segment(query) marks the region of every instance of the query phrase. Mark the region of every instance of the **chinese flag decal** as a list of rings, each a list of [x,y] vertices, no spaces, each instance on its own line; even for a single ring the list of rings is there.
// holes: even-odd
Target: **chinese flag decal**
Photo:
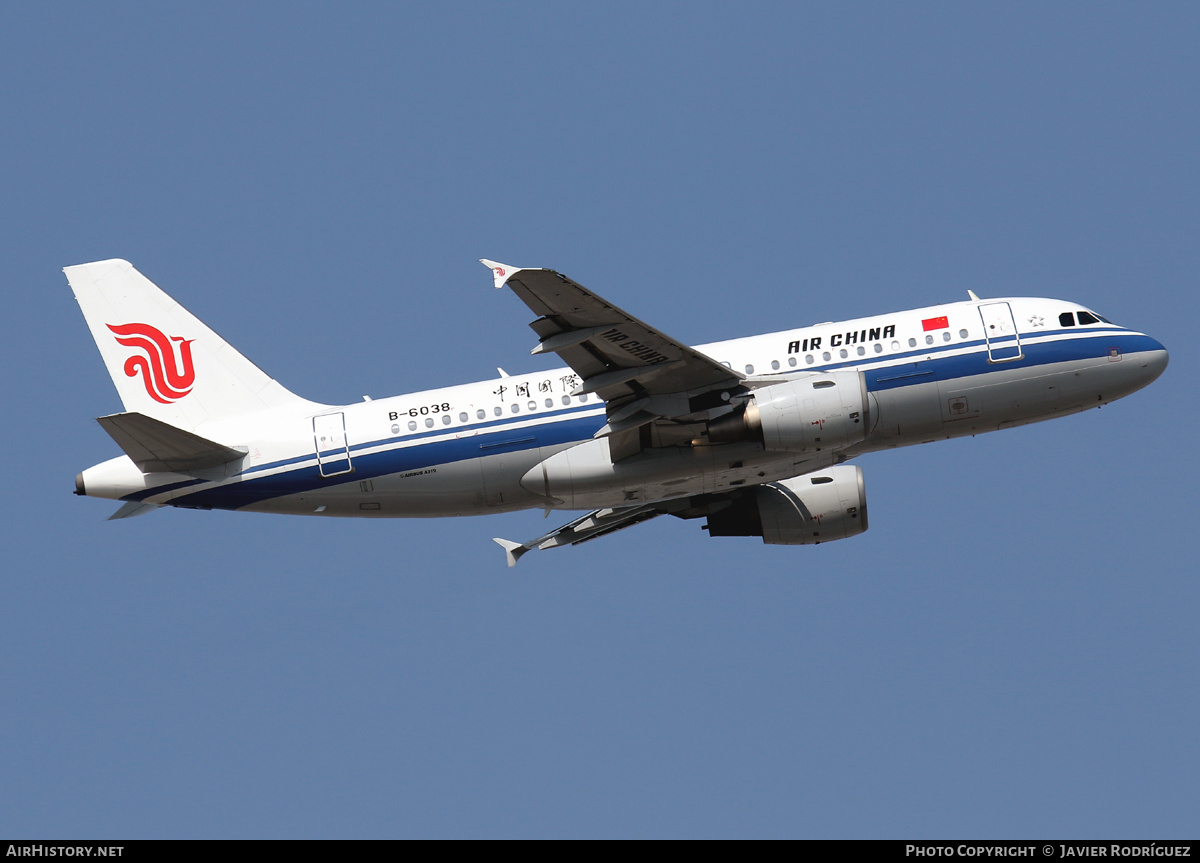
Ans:
[[[949,327],[947,316],[942,316],[923,320],[922,322],[923,330],[928,331],[932,330],[945,329]]]

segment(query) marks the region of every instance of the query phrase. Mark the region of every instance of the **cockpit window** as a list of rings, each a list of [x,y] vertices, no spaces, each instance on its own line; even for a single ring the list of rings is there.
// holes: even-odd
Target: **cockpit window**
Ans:
[[[1059,315],[1059,320],[1060,326],[1067,327],[1071,327],[1075,325],[1074,313],[1070,312],[1064,312]]]
[[[1080,325],[1085,325],[1098,323],[1100,322],[1096,316],[1086,311],[1079,310],[1077,314]]]

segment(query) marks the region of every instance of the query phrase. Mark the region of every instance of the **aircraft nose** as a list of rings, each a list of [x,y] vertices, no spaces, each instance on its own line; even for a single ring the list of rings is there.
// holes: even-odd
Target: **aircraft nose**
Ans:
[[[1169,360],[1169,356],[1165,346],[1156,340],[1151,339],[1152,345],[1151,349],[1146,352],[1147,357],[1144,366],[1147,373],[1147,384],[1158,378],[1167,367]]]

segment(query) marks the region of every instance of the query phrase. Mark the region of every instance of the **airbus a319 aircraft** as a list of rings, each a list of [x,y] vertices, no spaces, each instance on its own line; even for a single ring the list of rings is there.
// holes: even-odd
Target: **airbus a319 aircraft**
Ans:
[[[78,473],[75,493],[122,501],[112,519],[138,515],[162,506],[345,517],[439,517],[535,509],[590,510],[579,518],[525,543],[497,538],[511,567],[526,551],[576,544],[664,515],[703,520],[710,536],[757,536],[766,544],[812,544],[856,536],[869,527],[862,469],[848,461],[863,453],[1013,427],[1105,405],[1155,381],[1168,364],[1167,350],[1153,338],[1117,325],[1077,303],[1037,298],[978,299],[961,302],[690,347],[658,331],[554,270],[517,268],[484,259],[498,289],[507,286],[535,313],[536,354],[557,354],[567,367],[346,405],[315,404],[286,390],[122,259],[66,267],[65,272],[126,410],[97,420],[125,454]]]

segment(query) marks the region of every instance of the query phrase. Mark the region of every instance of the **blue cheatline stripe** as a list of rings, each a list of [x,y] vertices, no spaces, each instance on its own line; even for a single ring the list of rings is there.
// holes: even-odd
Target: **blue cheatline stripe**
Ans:
[[[1123,354],[1157,350],[1162,348],[1155,340],[1143,335],[1110,333],[1103,337],[1089,337],[1038,343],[1023,342],[1024,356],[1020,359],[997,363],[988,361],[986,349],[954,356],[943,356],[900,365],[864,370],[868,389],[874,391],[897,388],[930,381],[943,381],[984,374],[1005,369],[1017,369],[1082,359],[1098,359],[1106,356],[1109,348],[1117,347]]]
[[[604,421],[603,415],[577,416],[600,406],[589,405],[542,416],[565,417],[549,423],[517,427],[535,417],[529,414],[465,426],[446,428],[355,445],[353,481],[503,453],[589,440]],[[984,341],[929,347],[902,355],[891,355],[889,365],[864,371],[869,390],[876,391],[973,376],[1006,369],[1016,369],[1081,359],[1103,358],[1113,346],[1125,353],[1160,350],[1160,344],[1148,337],[1117,330],[1098,336],[1094,331],[1069,339],[1038,343],[1024,342],[1024,358],[997,364],[988,360]],[[170,501],[173,505],[237,508],[271,498],[313,490],[347,481],[346,475],[323,479],[315,463],[294,470],[265,477],[248,478],[185,495]],[[377,452],[363,453],[370,448],[455,433],[477,429],[480,434],[411,446],[396,446]],[[137,500],[202,482],[190,480],[126,496],[124,500]],[[314,460],[311,454],[258,467],[242,476],[268,468]],[[864,365],[863,358],[805,370],[815,372]],[[935,356],[973,346],[974,352],[950,356]],[[894,363],[907,357],[925,357],[935,354],[933,359]]]
[[[141,501],[148,497],[161,494],[205,482],[205,480],[196,478],[186,480],[158,486],[133,493],[119,498],[123,501]]]
[[[476,421],[460,425],[444,426],[419,432],[410,432],[357,444],[350,446],[351,453],[358,453],[366,449],[421,440],[453,433],[460,434],[469,431],[477,431],[481,433],[485,430],[506,428],[522,423],[527,423],[542,417],[552,417],[556,420],[602,409],[603,403],[582,405],[565,409],[546,409],[540,412],[532,412],[484,421]],[[314,460],[315,453],[307,454],[258,465],[243,472],[243,477],[289,465]],[[408,422],[408,416],[395,422]]]
[[[390,443],[396,440],[410,441],[439,436],[449,433],[461,433],[465,431],[479,431],[487,429],[495,429],[510,428],[519,424],[534,421],[542,417],[558,418],[577,415],[602,409],[602,403],[586,404],[562,410],[550,409],[528,412],[490,420],[477,420],[466,424],[437,427],[421,432],[410,432],[393,437],[357,444],[351,447],[352,452]],[[406,417],[396,422],[407,422],[410,418]]]
[[[229,509],[241,507],[276,497],[321,489],[349,481],[355,482],[376,477],[497,454],[589,439],[604,423],[604,416],[574,418],[518,430],[504,429],[488,434],[430,442],[419,446],[401,447],[356,456],[353,460],[354,473],[325,479],[321,477],[316,464],[283,473],[235,482],[195,492],[170,501],[171,505],[193,506]]]
[[[972,348],[987,347],[985,338],[948,343],[944,342],[924,345],[895,353],[855,356],[842,361],[792,367],[777,373],[783,379],[800,371],[818,372],[882,362],[894,363],[912,358]],[[1023,344],[1027,344],[1030,340],[1063,335],[1073,336],[1075,341],[1104,334],[1132,334],[1127,329],[1115,327],[1109,328],[1088,327],[1085,331],[1078,328],[1027,332],[1019,334]],[[818,349],[806,353],[817,356],[824,352],[833,352],[845,349],[849,351],[862,345],[842,346]],[[1001,337],[1010,340],[1017,336]]]

